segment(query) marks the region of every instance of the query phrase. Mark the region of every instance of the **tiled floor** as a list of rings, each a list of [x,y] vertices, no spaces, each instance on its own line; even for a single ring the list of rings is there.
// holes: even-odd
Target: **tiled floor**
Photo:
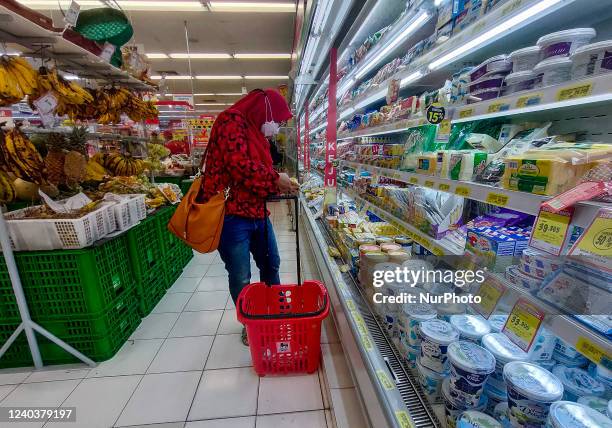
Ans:
[[[252,369],[249,351],[240,341],[241,325],[236,321],[235,309],[227,290],[227,275],[217,253],[195,256],[179,278],[149,316],[142,323],[114,358],[91,369],[82,365],[51,367],[38,372],[31,369],[0,370],[0,406],[74,406],[77,410],[77,423],[52,423],[10,424],[11,427],[68,427],[107,428],[111,427],[190,428],[331,428],[343,426],[359,427],[362,417],[354,417],[357,403],[354,390],[333,323],[326,320],[322,336],[325,373],[322,369],[313,375],[259,378]],[[295,281],[294,235],[291,231],[285,204],[280,203],[270,206],[283,260],[281,268],[283,281]],[[307,247],[302,246],[302,270],[306,278],[316,278],[316,270]],[[334,408],[335,397],[344,408]],[[259,277],[254,267],[254,280]]]

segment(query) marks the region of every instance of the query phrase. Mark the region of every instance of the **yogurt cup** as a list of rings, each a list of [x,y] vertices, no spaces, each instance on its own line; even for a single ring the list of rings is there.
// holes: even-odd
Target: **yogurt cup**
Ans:
[[[389,242],[391,243],[384,243],[380,245],[382,251],[386,253],[397,251],[401,249],[402,248],[400,245],[393,242]]]
[[[502,402],[498,404],[494,407],[493,413],[493,417],[497,420],[501,422],[503,427],[510,427],[510,422],[508,416],[508,403],[506,402]]]
[[[405,236],[396,236],[394,240],[397,244],[401,245],[404,250],[410,251],[412,247],[413,241],[409,238]]]
[[[593,396],[585,396],[578,398],[577,402],[593,409],[607,416],[607,410],[609,402],[608,400],[601,397]]]
[[[413,304],[405,304],[403,307],[398,319],[398,327],[400,339],[405,341],[410,345],[415,346],[420,344],[420,340],[418,334],[418,327],[421,322],[433,319],[435,319],[437,314],[433,306],[425,303],[415,303]]]
[[[579,48],[589,43],[596,35],[596,31],[592,28],[577,28],[557,32],[546,35],[537,40],[537,45],[541,50],[541,55],[542,59],[545,59],[557,56],[563,56],[568,57]]]
[[[548,427],[553,428],[612,428],[612,420],[599,412],[582,404],[566,401],[560,401],[550,405],[550,413]]]
[[[536,45],[516,50],[510,53],[509,57],[512,62],[512,69],[513,73],[515,73],[528,70],[532,70],[535,65],[539,62],[540,58],[540,47]]]
[[[577,350],[567,343],[560,339],[557,339],[554,351],[557,355],[565,357],[569,359],[576,359],[583,356]]]
[[[496,333],[500,333],[502,330],[508,318],[508,315],[504,314],[494,314],[489,317],[488,321],[491,327],[491,331]]]
[[[575,368],[584,367],[588,365],[588,360],[584,357],[581,354],[574,358],[569,358],[564,355],[559,353],[555,350],[553,353],[553,359],[558,363],[565,366]]]
[[[612,389],[612,371],[606,368],[605,366],[601,365],[596,365],[594,369],[593,376],[598,380],[606,385],[610,389]]]
[[[404,358],[408,366],[413,369],[416,369],[416,362],[419,357],[421,353],[421,346],[412,346],[405,344],[403,344],[405,352],[404,354]]]
[[[486,319],[479,315],[454,315],[450,317],[450,323],[460,334],[462,340],[469,340],[478,344],[483,336],[491,332],[491,327]]]
[[[394,242],[393,238],[384,236],[380,236],[376,237],[376,244],[380,246],[381,246],[381,250],[382,248],[382,244],[386,244]]]
[[[504,333],[490,333],[482,337],[482,346],[490,352],[495,358],[496,363],[495,370],[491,375],[492,378],[503,383],[503,369],[506,364],[512,361],[527,361],[530,355],[524,351],[510,340]]]
[[[456,394],[456,397],[462,399],[472,407],[478,403],[482,394],[484,385],[490,374],[494,372],[495,368],[495,359],[493,355],[484,348],[472,342],[462,340],[451,343],[448,347],[448,359],[450,363],[450,379],[451,394]]]
[[[492,57],[486,60],[474,68],[470,73],[470,81],[474,82],[481,78],[494,73],[500,74],[501,73],[506,74],[512,70],[512,61],[504,54]]]
[[[462,413],[462,415],[458,418],[457,423],[457,428],[502,428],[501,423],[496,420],[492,417],[484,413],[472,410],[469,410]]]
[[[533,362],[540,363],[548,361],[551,361],[553,355],[557,340],[556,336],[546,328],[541,328],[532,344],[531,348],[529,351],[529,360]]]
[[[534,88],[540,88],[559,84],[571,80],[571,71],[572,63],[570,59],[564,56],[554,56],[538,63],[534,69],[535,76]]]
[[[607,412],[608,417],[611,418],[612,418],[612,401],[611,399],[608,403]]]
[[[421,323],[418,330],[421,341],[420,362],[422,365],[438,373],[446,373],[448,370],[447,353],[448,346],[459,339],[459,333],[454,329],[450,323],[441,320],[433,319]]]
[[[466,305],[462,303],[457,303],[452,302],[448,303],[442,303],[435,305],[436,310],[440,319],[449,322],[452,315],[460,315],[466,313]]]
[[[575,50],[571,56],[572,64],[572,78],[577,79],[589,76],[612,72],[612,40],[607,40],[583,46]]]
[[[508,416],[513,426],[519,428],[525,428],[540,427],[544,425],[548,416],[551,403],[560,400],[563,395],[563,385],[559,379],[551,373],[535,364],[516,361],[508,363],[504,368],[503,374],[507,387],[509,412]]]
[[[445,412],[445,420],[447,428],[456,428],[457,424],[457,419],[464,411],[469,410],[465,402],[458,401],[451,396],[449,379],[445,379],[442,384],[441,393],[444,402]],[[486,395],[482,395],[481,401],[478,404],[474,410],[485,410],[487,403],[487,399]]]
[[[389,257],[389,261],[395,263],[400,264],[410,259],[411,257],[409,253],[403,249],[402,250],[394,251],[390,251],[387,253]]]
[[[533,89],[534,84],[536,75],[532,70],[525,70],[512,73],[506,76],[504,80],[505,85],[503,88],[502,95],[507,95],[521,91]]]
[[[564,399],[570,401],[576,401],[581,397],[590,395],[602,397],[606,391],[605,386],[600,382],[592,377],[584,370],[577,368],[570,368],[560,365],[558,365],[553,368],[553,373],[562,383],[564,387]]]
[[[425,394],[427,399],[432,403],[438,402],[440,399],[441,386],[444,379],[444,375],[431,370],[423,366],[420,362],[420,358],[417,358],[416,363],[416,367],[417,377]]]

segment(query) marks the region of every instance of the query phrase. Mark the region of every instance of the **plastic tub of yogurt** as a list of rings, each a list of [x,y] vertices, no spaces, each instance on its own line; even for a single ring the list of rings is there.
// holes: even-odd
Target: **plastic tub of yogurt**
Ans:
[[[539,62],[540,58],[540,47],[536,45],[516,50],[510,53],[509,57],[512,62],[512,69],[513,73],[530,70]]]
[[[494,356],[496,361],[495,370],[491,375],[491,377],[499,381],[503,382],[503,369],[506,364],[512,361],[527,361],[530,355],[524,351],[510,340],[504,333],[490,333],[482,337],[482,346],[490,352]]]
[[[508,318],[508,314],[502,314],[496,313],[498,314],[493,314],[489,317],[488,321],[490,326],[491,326],[491,331],[497,333],[501,332]]]
[[[490,374],[494,372],[496,363],[493,355],[486,349],[472,342],[462,340],[451,343],[448,347],[448,358],[450,365],[450,378],[451,394],[455,393],[457,397],[463,399],[472,407],[478,403],[485,383]]]
[[[452,315],[461,315],[466,313],[466,305],[462,303],[450,302],[448,303],[442,303],[435,305],[436,310],[440,319],[449,322]]]
[[[607,40],[583,46],[575,50],[571,56],[572,64],[572,78],[577,79],[589,76],[612,72],[612,40]]]
[[[486,60],[474,68],[470,73],[470,81],[474,82],[481,78],[491,74],[500,73],[506,74],[512,70],[512,62],[506,55],[502,54],[497,56],[492,57]]]
[[[531,348],[529,351],[529,360],[533,362],[540,363],[551,361],[554,351],[556,345],[557,339],[547,328],[541,328],[532,344]]]
[[[608,417],[611,418],[612,418],[612,401],[611,399],[608,403],[607,412]]]
[[[593,396],[584,396],[579,398],[578,398],[577,402],[593,409],[607,416],[607,409],[609,402],[608,400],[601,397]]]
[[[562,383],[564,387],[564,399],[570,401],[577,401],[580,397],[592,395],[595,396],[602,396],[605,394],[606,390],[605,386],[600,382],[592,377],[584,370],[577,368],[571,368],[560,365],[558,365],[553,368],[553,373]]]
[[[414,346],[408,345],[404,343],[404,349],[405,351],[404,358],[408,366],[413,369],[416,369],[416,362],[419,357],[421,353],[421,346]]]
[[[441,320],[433,319],[421,323],[419,327],[419,336],[421,340],[421,344],[420,363],[424,366],[438,373],[444,373],[448,372],[447,353],[448,346],[459,339],[459,333],[454,329],[450,323]]]
[[[612,371],[608,369],[602,365],[596,365],[593,372],[593,376],[598,380],[606,385],[610,389],[612,389]]]
[[[495,406],[493,413],[493,417],[497,420],[501,422],[503,427],[510,427],[510,422],[508,416],[508,403],[506,402],[501,402]]]
[[[535,75],[534,88],[537,88],[560,84],[567,81],[571,80],[571,72],[572,62],[569,58],[562,56],[555,56],[539,62],[533,70]]]
[[[533,89],[535,80],[535,73],[531,70],[525,70],[512,73],[506,76],[504,80],[505,85],[502,91],[502,95],[507,95],[521,91]]]
[[[425,367],[420,363],[419,358],[417,358],[416,365],[417,376],[423,390],[428,400],[432,403],[439,402],[442,383],[444,379],[444,375],[431,370]]]
[[[541,49],[541,55],[542,59],[545,59],[557,56],[563,56],[568,57],[579,48],[590,43],[590,42],[596,35],[596,31],[592,28],[576,28],[553,33],[540,37],[537,42],[537,46]]]
[[[548,416],[551,404],[561,399],[563,395],[563,385],[559,379],[548,371],[534,364],[516,361],[505,365],[503,375],[507,385],[508,401],[509,410],[508,415],[513,427],[539,427],[544,425]]]
[[[612,428],[612,420],[599,412],[582,404],[566,401],[560,401],[550,405],[550,413],[548,427],[553,428]]]
[[[470,340],[478,344],[483,336],[491,332],[491,326],[485,318],[479,315],[469,315],[454,315],[450,317],[450,324],[460,333],[461,339]]]
[[[501,423],[496,420],[492,417],[484,413],[477,411],[469,410],[462,413],[462,415],[458,418],[457,423],[457,428],[502,428]]]
[[[437,314],[433,306],[425,303],[416,303],[412,304],[405,304],[403,307],[398,319],[398,325],[400,340],[405,340],[410,345],[415,346],[420,344],[420,340],[418,334],[418,327],[421,322],[437,318]]]
[[[457,419],[464,411],[468,410],[466,403],[457,400],[452,397],[450,390],[450,384],[449,379],[445,379],[442,384],[441,393],[444,402],[445,412],[445,420],[447,428],[456,428],[457,424]],[[487,404],[487,399],[486,395],[482,395],[482,397],[476,408],[472,409],[478,411],[486,409]]]

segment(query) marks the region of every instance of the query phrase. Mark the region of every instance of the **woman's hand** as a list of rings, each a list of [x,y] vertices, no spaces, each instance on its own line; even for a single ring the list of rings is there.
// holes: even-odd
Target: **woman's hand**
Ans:
[[[279,173],[278,184],[279,192],[282,194],[287,194],[291,195],[296,194],[299,189],[299,186],[291,180],[289,176],[285,173]]]

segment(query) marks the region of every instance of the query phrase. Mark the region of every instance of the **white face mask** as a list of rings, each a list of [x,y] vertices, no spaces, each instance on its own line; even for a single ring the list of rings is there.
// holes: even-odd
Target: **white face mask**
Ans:
[[[274,121],[272,115],[272,109],[269,101],[267,95],[265,97],[266,117],[266,121],[262,124],[261,131],[265,137],[272,137],[278,134],[280,129],[280,124]],[[270,113],[270,120],[268,120],[268,109]]]

